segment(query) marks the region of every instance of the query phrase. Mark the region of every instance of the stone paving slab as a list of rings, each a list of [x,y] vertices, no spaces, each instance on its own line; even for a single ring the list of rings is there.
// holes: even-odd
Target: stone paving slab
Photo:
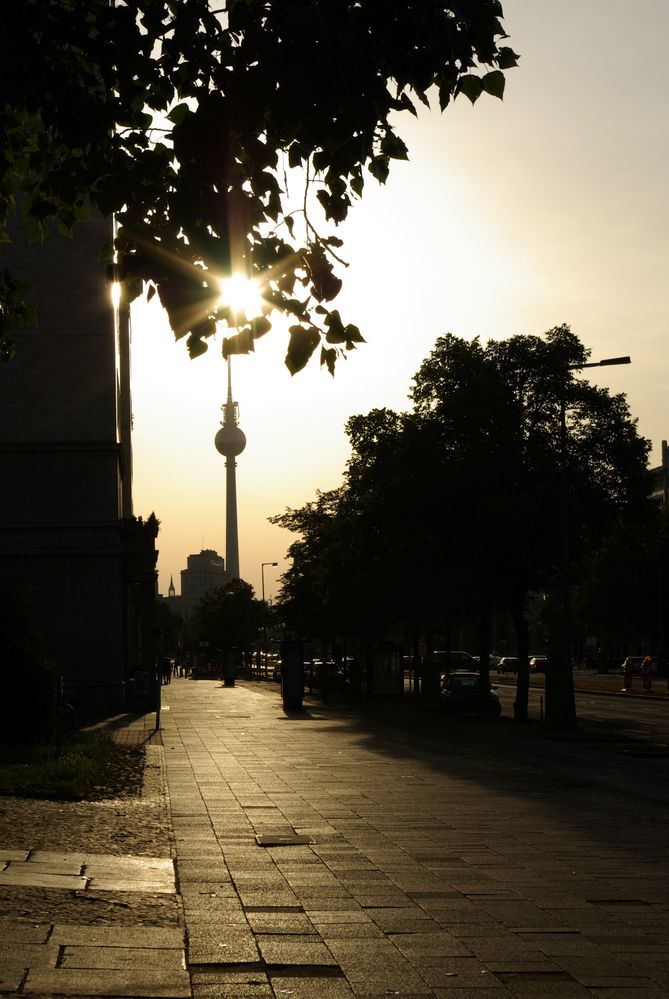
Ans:
[[[18,856],[8,860],[0,873],[0,885],[28,886],[78,891],[94,890],[116,892],[176,893],[174,866],[172,858],[101,855],[82,853],[60,853],[41,850],[28,851],[4,851],[5,856],[10,852],[15,852]]]
[[[42,869],[29,869],[27,864],[22,865],[22,869],[13,868],[0,872],[0,885],[7,885],[50,888],[55,888],[72,891],[85,890],[89,883],[87,878],[55,873]]]
[[[31,969],[21,991],[26,994],[34,993],[79,996],[90,996],[143,997],[156,999],[191,999],[190,977],[186,971],[169,967],[162,970],[95,970],[57,969],[45,971]]]
[[[106,946],[97,944],[93,946],[75,945],[66,945],[62,947],[58,963],[58,968],[75,969],[94,969],[127,970],[131,968],[135,970],[177,968],[186,969],[182,949],[155,948],[151,949],[138,946]],[[136,934],[136,939],[141,935]]]
[[[50,942],[62,946],[70,946],[120,948],[140,947],[144,951],[151,948],[162,950],[185,949],[185,932],[179,928],[143,926],[123,926],[105,925],[84,927],[64,924],[55,924],[51,930],[49,937]]]
[[[192,996],[185,961],[185,942],[183,930],[174,928],[106,925],[91,926],[12,923],[3,920],[0,926],[0,992],[16,995],[33,993],[90,996],[150,996],[156,999]]]
[[[652,872],[644,871],[641,855],[621,842],[622,829],[583,778],[573,783],[556,780],[531,764],[514,768],[474,747],[456,745],[453,757],[407,735],[308,702],[303,713],[283,716],[276,686],[241,683],[226,689],[214,681],[176,681],[164,695],[171,708],[164,722],[165,761],[175,826],[180,884],[184,897],[194,996],[377,998],[389,995],[459,999],[585,999],[594,987],[599,999],[615,999],[620,987],[632,999],[642,976],[650,999],[662,986],[661,948],[650,950],[632,926],[663,926],[669,874],[662,836],[645,851],[654,857]],[[210,928],[234,935],[245,922],[258,947],[255,962],[245,967],[217,957]],[[657,957],[657,964],[640,971],[644,957]],[[225,892],[214,876],[225,869]],[[235,924],[224,926],[232,906]],[[629,831],[636,829],[636,817],[629,814]]]
[[[15,960],[7,963],[0,961],[0,992],[17,995],[25,976],[26,971],[25,966],[22,961]]]

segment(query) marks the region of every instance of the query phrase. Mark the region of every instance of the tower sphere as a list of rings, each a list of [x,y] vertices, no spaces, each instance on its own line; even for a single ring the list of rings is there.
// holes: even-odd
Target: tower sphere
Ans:
[[[237,426],[222,426],[216,434],[214,442],[216,448],[219,453],[226,457],[234,457],[240,455],[246,447],[246,437],[243,431]]]

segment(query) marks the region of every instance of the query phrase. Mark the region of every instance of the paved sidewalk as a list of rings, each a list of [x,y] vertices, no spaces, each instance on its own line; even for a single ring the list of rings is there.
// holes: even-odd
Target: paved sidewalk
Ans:
[[[58,882],[71,893],[121,900],[133,893],[178,893],[186,926],[74,925],[54,915],[50,923],[0,920],[0,993],[4,995],[153,997],[157,999],[340,999],[402,996],[411,999],[665,999],[669,994],[669,871],[666,806],[605,788],[588,778],[588,768],[602,765],[602,752],[569,757],[568,767],[550,767],[550,755],[532,738],[521,739],[526,758],[510,728],[444,720],[410,705],[401,726],[374,721],[374,713],[305,701],[304,711],[285,714],[277,684],[239,682],[231,689],[215,681],[179,680],[163,688],[162,733],[153,734],[155,716],[115,719],[111,729],[118,742],[145,743],[164,761],[177,859],[18,850],[0,852],[0,881],[38,892]],[[666,766],[658,761],[657,779],[666,781]]]
[[[603,790],[581,778],[572,781],[532,766],[506,765],[504,760],[454,736],[437,748],[411,735],[312,703],[302,712],[285,715],[276,685],[239,683],[228,689],[213,681],[177,681],[163,691],[163,740],[177,854],[177,878],[184,905],[188,942],[187,956],[194,996],[310,999],[399,995],[422,999],[506,999],[510,997],[665,999],[669,994],[669,870],[664,812]]]

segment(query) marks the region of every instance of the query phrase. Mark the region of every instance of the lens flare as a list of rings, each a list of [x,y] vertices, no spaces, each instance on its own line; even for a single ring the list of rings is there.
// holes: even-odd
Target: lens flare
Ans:
[[[261,315],[263,303],[262,293],[258,282],[239,274],[234,274],[220,281],[221,291],[219,302],[220,307],[229,307],[235,315],[247,319],[251,319]]]

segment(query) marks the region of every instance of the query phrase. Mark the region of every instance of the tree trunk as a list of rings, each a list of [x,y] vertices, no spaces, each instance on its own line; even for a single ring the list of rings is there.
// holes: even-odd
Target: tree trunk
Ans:
[[[563,579],[552,596],[551,619],[550,631],[551,639],[545,678],[545,725],[552,729],[573,730],[577,728],[574,685],[571,659],[569,587]]]
[[[489,659],[491,644],[492,614],[486,609],[477,623],[477,629],[479,640],[479,713],[483,716],[488,715],[489,711],[490,672]]]
[[[414,626],[412,629],[412,673],[413,687],[412,692],[415,698],[420,697],[420,657],[419,646],[418,629]]]
[[[516,635],[518,666],[516,689],[516,697],[514,701],[514,721],[519,724],[527,724],[529,719],[528,712],[529,680],[529,643],[528,626],[524,611],[525,595],[521,592],[512,594],[511,611]]]

